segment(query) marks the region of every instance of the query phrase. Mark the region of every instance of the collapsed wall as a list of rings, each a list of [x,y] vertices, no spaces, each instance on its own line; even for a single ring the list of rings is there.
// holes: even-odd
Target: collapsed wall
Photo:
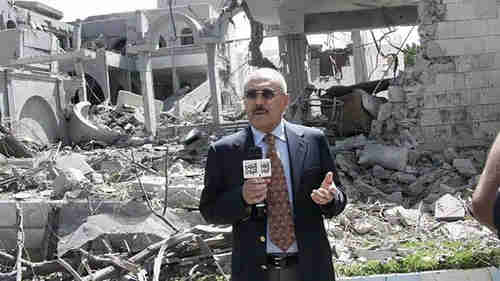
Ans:
[[[417,60],[417,70],[413,73],[419,84],[406,94],[409,117],[414,117],[418,120],[421,138],[427,147],[438,149],[446,145],[459,146],[469,146],[491,143],[500,125],[500,21],[496,0],[473,1],[461,0],[421,0],[419,6],[419,31],[422,49]]]

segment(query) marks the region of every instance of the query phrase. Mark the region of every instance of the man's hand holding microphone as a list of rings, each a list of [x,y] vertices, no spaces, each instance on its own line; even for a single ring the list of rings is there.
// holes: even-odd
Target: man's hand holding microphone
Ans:
[[[272,180],[269,178],[250,178],[245,181],[243,187],[243,198],[247,204],[252,205],[257,204],[262,202],[266,199],[267,195],[268,186]]]

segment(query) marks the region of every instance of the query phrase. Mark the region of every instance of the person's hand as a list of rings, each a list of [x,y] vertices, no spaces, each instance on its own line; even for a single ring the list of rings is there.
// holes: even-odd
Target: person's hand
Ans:
[[[267,195],[268,184],[271,182],[271,178],[255,178],[246,180],[243,186],[243,198],[246,203],[250,205],[255,204],[261,202],[266,199]]]
[[[311,197],[314,202],[319,205],[324,205],[330,203],[337,194],[339,192],[335,185],[333,181],[333,173],[329,171],[323,180],[323,181],[321,185],[318,189],[314,189],[311,194]]]

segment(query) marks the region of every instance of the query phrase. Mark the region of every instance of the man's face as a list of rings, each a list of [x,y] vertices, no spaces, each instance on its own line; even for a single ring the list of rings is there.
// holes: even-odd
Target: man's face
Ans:
[[[280,122],[283,114],[289,102],[289,97],[281,91],[279,83],[265,79],[256,79],[249,81],[246,87],[244,103],[246,112],[250,123],[257,129],[265,133],[271,132]]]

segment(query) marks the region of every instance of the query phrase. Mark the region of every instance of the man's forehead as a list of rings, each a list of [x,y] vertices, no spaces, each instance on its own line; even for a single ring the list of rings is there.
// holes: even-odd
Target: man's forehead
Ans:
[[[251,86],[274,86],[278,85],[279,87],[279,83],[268,78],[258,77],[250,79],[247,83],[247,88]]]

